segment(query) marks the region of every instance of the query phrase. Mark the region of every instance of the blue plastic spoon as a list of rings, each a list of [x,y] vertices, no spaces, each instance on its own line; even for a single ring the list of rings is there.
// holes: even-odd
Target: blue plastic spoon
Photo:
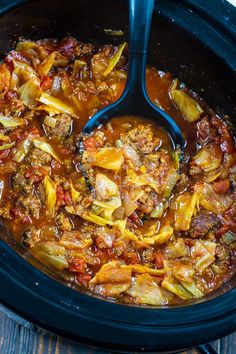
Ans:
[[[146,89],[146,66],[148,46],[150,31],[152,15],[154,7],[154,0],[129,0],[129,57],[128,61],[129,65],[127,81],[123,94],[117,101],[96,113],[86,124],[83,129],[83,133],[91,133],[94,129],[112,118],[120,116],[137,116],[150,119],[168,132],[173,142],[174,148],[179,148],[183,151],[185,142],[181,131],[179,127],[171,117],[152,103],[148,96]]]

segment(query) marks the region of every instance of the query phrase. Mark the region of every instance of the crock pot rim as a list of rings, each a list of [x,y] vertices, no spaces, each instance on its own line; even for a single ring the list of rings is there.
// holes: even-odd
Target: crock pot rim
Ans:
[[[76,323],[69,334],[67,328],[63,327],[63,324],[57,325],[54,318],[49,318],[52,312],[59,316],[60,311],[66,311],[71,318],[77,315],[77,320],[86,318],[90,320],[95,317],[98,324],[105,326],[109,326],[119,331],[122,324],[127,331],[131,331],[131,327],[137,331],[148,331],[149,335],[163,332],[162,333],[163,338],[158,340],[155,344],[165,346],[164,338],[166,338],[164,330],[168,330],[168,336],[178,327],[177,336],[182,334],[188,342],[188,330],[193,332],[202,327],[204,332],[201,337],[201,341],[207,341],[222,335],[226,335],[236,329],[236,289],[233,289],[215,299],[197,304],[175,308],[161,309],[143,308],[111,303],[106,301],[102,301],[98,298],[82,294],[59,283],[34,267],[17,254],[7,245],[1,239],[0,244],[0,282],[4,281],[10,287],[4,286],[0,293],[0,300],[9,307],[25,317],[41,326],[58,333],[76,338],[79,329]],[[41,313],[34,302],[36,298],[47,302],[51,307],[51,313],[43,313],[39,316],[34,315]],[[23,274],[33,274],[39,281],[33,280],[32,276],[25,280],[19,270],[23,269],[27,271]],[[57,289],[56,293],[47,297],[46,290],[50,283],[52,288]],[[22,293],[30,295],[28,298],[14,296],[17,289]],[[196,337],[188,346],[199,344],[199,337],[197,334]],[[181,2],[197,6],[198,1],[188,0]],[[224,45],[230,46],[231,40],[223,36]],[[60,302],[61,298],[56,296],[63,293],[68,294],[68,297]],[[79,301],[76,303],[70,303],[70,294]],[[140,344],[136,345],[131,344],[132,350],[140,350]],[[129,321],[118,317],[125,314],[129,316]],[[183,349],[181,342],[172,349]],[[161,13],[168,18],[169,14],[165,13],[164,8],[161,7]],[[112,348],[111,338],[108,338],[108,347]],[[148,351],[152,348],[157,348],[148,342]],[[99,332],[94,341],[96,345],[99,341]],[[167,343],[165,348],[171,349],[171,343]],[[228,64],[229,58],[220,57]],[[81,334],[82,341],[86,340],[86,335]],[[127,348],[131,345],[127,343],[124,347],[124,345],[120,348]],[[130,316],[131,311],[133,317],[130,323]],[[32,304],[28,303],[30,298],[33,302]],[[87,302],[84,309],[82,303]],[[211,332],[214,325],[215,333]],[[229,66],[236,71],[236,67]],[[155,319],[151,320],[152,313]],[[16,5],[25,1],[19,1]],[[180,23],[176,18],[176,23]],[[91,338],[87,338],[91,343]],[[166,3],[171,4],[170,0]],[[233,6],[228,3],[227,6]]]

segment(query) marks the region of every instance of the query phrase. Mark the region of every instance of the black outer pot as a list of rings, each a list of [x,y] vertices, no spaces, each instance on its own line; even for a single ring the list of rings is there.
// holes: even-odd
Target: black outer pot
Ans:
[[[58,276],[37,263],[38,270],[22,257],[23,250],[12,239],[2,226],[0,232],[0,301],[17,313],[43,328],[67,337],[112,350],[169,352],[187,348],[219,338],[236,330],[236,277],[220,289],[201,301],[193,302],[187,306],[163,308],[139,307],[117,304],[72,289],[53,279]],[[236,36],[236,9],[225,1],[215,0],[188,0],[184,1],[159,0],[153,21],[149,63],[163,70],[168,70],[180,78],[191,88],[195,90],[214,108],[220,106],[235,119],[236,107],[235,108]],[[0,0],[0,8],[2,12],[0,19],[0,49],[9,50],[15,40],[20,36],[33,39],[62,36],[67,32],[84,41],[95,41],[101,43],[118,43],[128,37],[128,15],[127,2],[120,0],[101,0],[96,2],[91,0],[58,1],[16,1],[12,9],[11,2]],[[125,32],[123,37],[111,37],[104,34],[103,28],[121,29]]]

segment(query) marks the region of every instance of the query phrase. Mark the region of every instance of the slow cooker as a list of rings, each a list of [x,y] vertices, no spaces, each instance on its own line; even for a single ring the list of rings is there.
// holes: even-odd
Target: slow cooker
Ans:
[[[214,340],[236,330],[236,277],[216,291],[203,299],[194,301],[184,306],[173,306],[162,308],[146,306],[136,306],[117,304],[82,291],[77,291],[65,285],[60,277],[39,263],[32,256],[29,263],[25,258],[25,250],[17,244],[1,223],[0,231],[0,301],[19,315],[48,330],[63,336],[111,350],[122,351],[153,351],[162,353],[181,350]],[[149,56],[149,64],[163,71],[169,71],[201,95],[212,108],[222,107],[236,125],[236,9],[225,0],[157,0],[152,26]],[[2,55],[13,47],[15,41],[20,37],[35,40],[48,37],[61,37],[69,33],[82,41],[101,43],[120,43],[128,38],[128,3],[124,0],[70,0],[52,0],[14,1],[0,0],[0,46]],[[124,31],[122,36],[109,36],[104,32],[104,28]]]

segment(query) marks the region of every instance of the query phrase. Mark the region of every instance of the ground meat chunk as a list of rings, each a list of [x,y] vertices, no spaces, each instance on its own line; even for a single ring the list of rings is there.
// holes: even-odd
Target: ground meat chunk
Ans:
[[[62,231],[71,231],[73,226],[69,217],[63,213],[60,213],[56,218],[56,220],[57,224]]]
[[[55,127],[49,127],[45,125],[44,126],[45,131],[48,136],[59,139],[64,139],[71,134],[72,128],[72,119],[68,114],[64,113],[56,116],[56,123]]]
[[[152,153],[160,144],[160,139],[153,136],[153,134],[151,126],[147,126],[139,125],[138,127],[133,129],[126,133],[121,134],[121,139],[123,143],[131,146],[140,151],[141,153],[148,154]]]
[[[19,172],[11,177],[11,184],[13,188],[16,192],[18,192],[29,195],[32,194],[33,190],[33,181],[30,179],[25,178],[23,169],[22,171],[21,169]]]
[[[32,164],[40,165],[44,165],[49,163],[51,160],[51,156],[47,153],[37,148],[34,148],[31,155],[30,156],[30,160]]]
[[[179,194],[185,191],[188,187],[190,182],[189,183],[189,179],[188,176],[184,173],[183,172],[180,176],[179,182],[178,180],[175,186],[174,192]]]
[[[26,214],[29,215],[30,215],[36,219],[39,219],[40,210],[42,205],[41,206],[41,202],[39,198],[33,195],[22,198],[21,196],[18,201],[18,202],[23,209]]]
[[[92,55],[95,49],[94,45],[92,44],[87,44],[81,43],[77,46],[76,51],[78,56],[83,56],[81,57],[88,56]]]
[[[12,217],[10,211],[10,209],[5,207],[0,207],[0,216],[6,219],[11,219]]]
[[[148,193],[146,193],[139,199],[138,204],[138,210],[146,214],[150,214],[153,210],[155,205],[154,202],[154,193],[152,192]]]
[[[205,235],[212,229],[216,226],[218,225],[219,221],[216,215],[213,214],[208,212],[202,212],[200,213],[192,219],[190,230],[191,236],[194,238],[201,237]]]
[[[215,128],[212,125],[208,117],[206,115],[202,120],[198,122],[197,127],[197,135],[199,142],[202,146],[207,144],[212,141],[213,141],[217,134],[217,132]]]
[[[23,232],[22,237],[22,241],[25,246],[29,247],[33,247],[35,243],[39,242],[40,240],[40,230],[38,230],[34,227],[30,227]]]

